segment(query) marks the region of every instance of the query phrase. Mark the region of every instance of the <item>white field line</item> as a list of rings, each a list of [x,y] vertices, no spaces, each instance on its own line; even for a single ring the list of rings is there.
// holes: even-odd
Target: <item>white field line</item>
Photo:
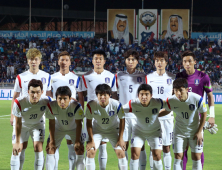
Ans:
[[[1,116],[0,117],[12,116],[10,115],[3,115]]]

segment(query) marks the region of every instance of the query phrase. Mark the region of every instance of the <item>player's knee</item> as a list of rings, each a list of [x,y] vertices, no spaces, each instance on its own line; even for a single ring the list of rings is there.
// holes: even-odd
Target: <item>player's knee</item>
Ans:
[[[116,149],[116,154],[119,159],[126,157],[125,156],[125,151],[118,149]]]
[[[101,141],[100,145],[107,144],[107,142],[105,142]]]
[[[139,158],[140,155],[137,153],[136,152],[132,152],[131,155],[131,159],[134,160],[140,159]]]
[[[66,142],[67,140],[67,145],[69,145],[73,144],[72,141],[67,139]]]
[[[163,146],[163,152],[166,153],[170,152],[170,146]]]
[[[93,149],[92,149],[88,151],[87,152],[87,157],[90,158],[94,158],[96,153],[97,152]]]
[[[34,152],[41,152],[42,150],[42,143],[40,142],[36,142],[38,143],[34,143]]]
[[[23,149],[26,149],[28,144],[28,142],[24,142],[23,145]]]
[[[192,151],[192,160],[197,161],[201,159],[201,154],[203,153],[193,153]]]
[[[160,152],[158,151],[154,151],[153,153],[152,151],[153,159],[157,161],[161,160],[161,150]]]
[[[183,154],[181,153],[175,153],[174,156],[175,154],[175,159],[179,159],[182,160],[183,156]]]

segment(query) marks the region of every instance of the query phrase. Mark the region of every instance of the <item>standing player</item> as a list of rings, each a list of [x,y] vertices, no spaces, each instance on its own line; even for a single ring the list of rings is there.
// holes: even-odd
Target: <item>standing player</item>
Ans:
[[[152,98],[152,88],[151,86],[146,84],[141,84],[143,85],[140,85],[137,91],[138,97],[129,101],[128,103],[123,106],[125,112],[133,112],[137,119],[136,124],[133,126],[131,144],[131,153],[130,170],[138,170],[139,158],[142,146],[144,145],[146,140],[148,141],[151,147],[151,149],[153,153],[154,164],[153,169],[156,170],[161,170],[163,169],[162,165],[161,156],[162,148],[161,127],[160,123],[158,119],[158,115],[160,110],[163,106],[163,100],[159,99]]]
[[[186,69],[182,72],[177,74],[176,77],[177,78],[185,78],[188,82],[189,92],[193,92],[203,97],[204,96],[204,92],[206,92],[208,99],[208,103],[210,115],[210,117],[208,120],[209,124],[210,122],[211,127],[213,127],[215,123],[215,119],[214,102],[212,90],[211,86],[210,79],[207,74],[197,70],[195,70],[194,65],[196,64],[196,60],[195,55],[193,52],[189,51],[185,51],[181,56],[184,69]],[[183,169],[186,170],[187,156],[187,149],[184,154],[183,163]],[[202,168],[204,164],[204,155],[202,152],[201,158]]]
[[[49,127],[50,135],[50,141],[48,144],[49,148],[47,147],[46,169],[49,170],[54,170],[55,168],[56,162],[54,152],[55,154],[55,150],[50,149],[50,145],[55,143],[55,147],[56,147],[60,146],[61,142],[65,136],[65,135],[69,135],[69,136],[73,143],[75,143],[76,159],[76,164],[77,170],[84,170],[84,148],[83,143],[81,140],[82,124],[82,120],[84,116],[84,114],[81,105],[77,102],[71,99],[72,92],[68,86],[62,86],[57,89],[55,96],[57,101],[54,101],[48,104],[48,107],[46,113],[52,114],[51,115],[51,119],[57,118],[54,120],[54,127],[53,125]]]
[[[12,113],[15,118],[13,129],[12,144],[13,142],[13,153],[11,157],[11,170],[17,170],[22,169],[20,162],[20,155],[23,148],[23,143],[28,141],[30,134],[33,141],[34,150],[35,154],[35,159],[34,170],[42,170],[44,165],[43,146],[44,139],[45,135],[45,126],[43,118],[44,113],[46,109],[47,105],[51,100],[51,98],[46,96],[42,96],[43,92],[43,85],[40,80],[32,79],[28,85],[28,96],[23,96],[18,98],[14,100],[15,104],[14,102]]]
[[[80,87],[80,77],[79,77],[72,72],[69,71],[69,68],[71,64],[70,54],[66,51],[64,51],[60,53],[58,57],[58,64],[60,67],[60,71],[52,75],[51,77],[52,90],[50,96],[54,98],[56,98],[56,95],[55,95],[58,88],[62,86],[69,86],[70,89],[72,93],[72,96],[70,96],[74,99],[76,99],[76,92],[78,92]],[[75,167],[76,157],[73,144],[70,137],[67,134],[65,137],[67,141],[68,150],[69,170],[74,170]],[[59,146],[58,146],[55,154],[56,162],[55,170],[59,169],[58,168],[59,154]]]
[[[95,91],[96,86],[104,83],[110,86],[112,90],[112,98],[117,99],[117,95],[116,82],[115,75],[114,75],[110,72],[106,70],[104,70],[104,65],[106,61],[106,55],[104,51],[100,50],[97,50],[91,53],[93,58],[92,61],[94,68],[94,69],[90,71],[83,75],[81,80],[82,90],[81,88],[82,93],[80,95],[80,103],[83,107],[84,105],[84,96],[88,95],[87,100],[88,102],[95,99],[97,97]],[[99,148],[99,160],[100,170],[106,170],[107,158],[106,144],[108,141],[107,139],[103,139]],[[88,141],[88,135],[86,127],[86,119],[84,119],[84,133],[86,133],[86,141]]]
[[[172,84],[175,79],[175,75],[169,72],[165,71],[166,65],[167,67],[168,57],[164,52],[159,51],[154,54],[154,59],[155,63],[156,71],[152,73],[147,75],[147,80],[148,84],[152,86],[153,92],[153,97],[156,98],[161,98],[162,100],[166,100],[167,98],[168,97],[172,95]],[[159,119],[162,129],[163,149],[163,158],[165,169],[166,170],[171,170],[171,162],[172,160],[170,150],[170,145],[172,144],[173,128],[173,121],[174,117],[173,116],[173,112],[170,113],[172,114],[169,114],[163,117],[159,117]],[[150,166],[152,170],[153,164],[152,151],[151,153],[150,151]]]
[[[144,83],[146,83],[146,74],[135,70],[138,63],[139,57],[139,56],[138,52],[130,50],[128,50],[128,51],[124,53],[125,62],[127,70],[126,71],[118,72],[116,75],[116,85],[119,90],[119,99],[120,103],[125,104],[130,100],[136,98],[137,96],[137,90],[140,85]],[[126,112],[125,117],[125,123],[124,136],[124,140],[126,143],[126,149],[125,154],[128,161],[128,158],[127,151],[129,144],[129,140],[131,139],[132,129],[132,128],[136,122],[136,118],[134,114],[135,113],[130,113]],[[144,148],[143,146],[141,151],[140,158],[140,170],[142,170],[146,169],[146,153]]]
[[[92,100],[87,103],[86,113],[87,123],[87,129],[89,136],[89,140],[86,147],[87,151],[86,166],[86,170],[95,170],[95,162],[94,158],[97,150],[103,138],[108,138],[112,146],[116,153],[119,160],[119,164],[120,170],[127,170],[128,168],[126,159],[125,154],[125,143],[123,139],[123,133],[125,124],[124,113],[121,103],[119,101],[110,98],[111,94],[111,89],[109,85],[105,84],[100,84],[95,89],[97,97],[96,99]],[[95,119],[92,126],[92,121],[93,117]]]
[[[173,148],[175,156],[174,163],[174,170],[182,170],[183,166],[182,161],[184,153],[183,153],[188,145],[190,146],[193,163],[192,170],[202,170],[201,161],[201,155],[203,151],[203,129],[205,122],[207,109],[202,97],[197,94],[192,92],[188,92],[189,87],[188,86],[187,80],[183,78],[179,78],[174,81],[173,85],[173,89],[174,95],[168,98],[167,99],[164,107],[166,111],[161,110],[160,116],[165,115],[171,111],[174,111],[176,114],[176,124],[175,122],[173,141],[174,148]],[[199,113],[202,115],[200,120]]]
[[[11,125],[13,125],[14,115],[12,114],[12,110],[14,103],[15,99],[19,97],[20,95],[23,96],[27,96],[28,94],[28,85],[31,79],[34,79],[41,80],[43,85],[43,95],[48,95],[51,90],[51,76],[47,73],[43,71],[39,70],[39,66],[41,61],[42,55],[40,51],[35,48],[31,48],[33,49],[29,49],[26,55],[27,59],[27,62],[29,66],[29,70],[25,72],[20,74],[17,76],[14,88],[14,92],[11,105],[11,117],[10,121]],[[22,170],[25,158],[25,150],[27,147],[28,141],[24,141],[22,151],[20,155],[20,170]]]

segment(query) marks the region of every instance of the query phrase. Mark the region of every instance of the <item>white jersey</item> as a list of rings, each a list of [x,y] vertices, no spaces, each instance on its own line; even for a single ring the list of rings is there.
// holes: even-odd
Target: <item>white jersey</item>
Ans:
[[[28,85],[30,81],[30,80],[34,79],[41,80],[43,85],[43,95],[47,95],[46,94],[47,91],[51,91],[51,76],[47,73],[41,70],[38,71],[37,74],[35,74],[31,73],[29,70],[25,72],[18,75],[16,79],[14,88],[14,92],[20,92],[22,96],[28,96]]]
[[[121,119],[123,119],[125,115],[122,106],[122,104],[118,101],[114,99],[110,98],[109,100],[109,104],[104,108],[100,106],[98,99],[93,100],[87,103],[86,112],[85,110],[85,115],[87,119],[93,119],[94,117],[93,126],[93,127],[98,128],[104,130],[111,130],[115,127],[118,126],[119,122],[118,118]]]
[[[29,96],[23,96],[15,99],[13,107],[12,114],[16,116],[17,117],[22,117],[22,125],[30,127],[44,121],[43,118],[47,105],[51,100],[51,98],[47,96],[42,96],[37,104],[32,105],[29,99]]]
[[[82,85],[81,91],[87,91],[88,98],[87,99],[88,102],[95,99],[97,97],[95,92],[96,86],[100,84],[104,84],[104,83],[110,86],[112,91],[117,91],[116,86],[116,80],[115,75],[110,72],[106,70],[104,70],[101,74],[97,74],[94,70],[92,70],[83,75],[81,81],[82,81],[81,85]]]
[[[158,130],[159,129],[161,129],[160,123],[158,119],[159,110],[163,108],[163,101],[160,99],[151,98],[149,105],[147,107],[143,107],[140,102],[139,98],[138,98],[130,100],[127,104],[126,104],[123,106],[124,112],[133,112],[135,115],[137,119],[137,122],[133,128],[134,128],[142,132],[143,133],[151,133]]]
[[[64,75],[64,76],[59,72],[56,73],[51,76],[51,83],[53,95],[54,100],[56,97],[56,95],[55,95],[58,88],[62,86],[68,86],[70,89],[72,93],[72,94],[71,98],[72,97],[76,99],[76,92],[78,92],[80,88],[80,77],[79,77],[73,72],[69,72],[69,73]]]
[[[166,71],[162,76],[158,75],[156,71],[147,75],[147,84],[148,84],[152,87],[153,93],[152,91],[153,97],[154,98],[161,98],[162,100],[166,100],[168,96],[169,97],[172,96],[173,88],[173,81],[174,81],[176,76],[175,75],[171,73]],[[173,112],[171,112],[171,113],[165,116],[161,117],[159,117],[160,120],[167,119],[173,119]]]
[[[175,132],[173,133],[178,133],[183,135],[187,137],[193,136],[197,131],[199,126],[199,113],[203,113],[207,111],[207,109],[206,105],[203,100],[203,98],[199,95],[195,93],[191,92],[188,92],[188,97],[186,101],[184,102],[182,102],[174,95],[168,98],[167,99],[164,105],[164,108],[168,111],[174,111],[176,114],[176,121],[174,130]]]
[[[142,72],[138,71],[136,71],[132,74],[130,74],[126,71],[122,71],[124,72],[118,72],[116,75],[116,85],[119,90],[119,101],[124,105],[130,100],[136,98],[137,98],[137,90],[140,85],[146,83],[146,74]],[[125,117],[128,118],[136,118],[134,114],[126,112]]]
[[[57,103],[57,101],[53,101],[49,103],[48,103],[46,111],[47,115],[49,115],[51,116],[47,118],[53,119],[56,118],[55,120],[56,124],[55,125],[56,129],[57,129],[61,131],[67,131],[71,130],[76,129],[76,125],[75,120],[80,120],[84,118],[84,115],[82,107],[79,103],[73,100],[71,100],[68,107],[65,109],[60,108]]]

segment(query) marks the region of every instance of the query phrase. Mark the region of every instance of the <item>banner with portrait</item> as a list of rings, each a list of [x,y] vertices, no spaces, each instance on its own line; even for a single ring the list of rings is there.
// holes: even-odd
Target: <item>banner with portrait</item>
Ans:
[[[118,42],[123,42],[128,45],[133,43],[135,35],[135,10],[133,9],[108,9],[107,12],[107,41]]]
[[[157,39],[158,37],[158,13],[157,9],[140,9],[139,12],[138,19],[138,23],[139,27],[138,30],[138,40],[140,44],[147,43],[145,42],[150,41],[154,38]]]
[[[180,38],[185,38],[185,39],[189,38],[189,27],[190,17],[190,13],[189,9],[162,9],[161,12],[161,33],[162,39],[173,38],[175,39]]]

